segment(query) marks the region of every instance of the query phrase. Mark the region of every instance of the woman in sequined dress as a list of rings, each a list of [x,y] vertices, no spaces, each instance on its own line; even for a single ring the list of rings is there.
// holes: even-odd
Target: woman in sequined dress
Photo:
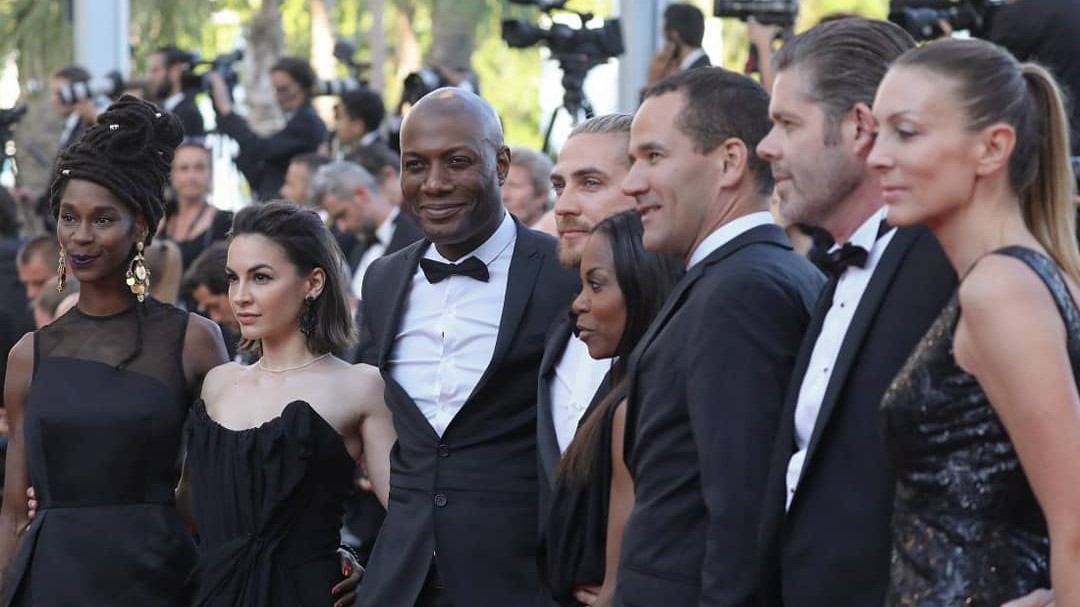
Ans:
[[[898,477],[893,523],[893,551],[888,605],[994,607],[1053,582],[1058,605],[1080,605],[1080,492],[1076,463],[1080,454],[1080,400],[1076,382],[1080,361],[1080,314],[1074,300],[1080,291],[1080,260],[1075,233],[1067,127],[1060,91],[1044,68],[1020,64],[1005,51],[981,40],[943,40],[909,51],[894,64],[880,86],[874,106],[879,131],[869,162],[880,172],[889,221],[898,226],[925,224],[934,232],[963,282],[902,370],[883,400],[883,423],[887,448]]]

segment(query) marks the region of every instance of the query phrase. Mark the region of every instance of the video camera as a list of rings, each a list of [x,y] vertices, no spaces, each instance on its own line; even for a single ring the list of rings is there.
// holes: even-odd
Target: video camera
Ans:
[[[354,44],[340,39],[335,43],[333,54],[336,60],[341,64],[347,67],[350,73],[350,77],[327,80],[320,80],[316,82],[314,96],[339,96],[350,91],[367,88],[369,83],[365,76],[365,72],[371,67],[371,63],[355,61],[353,57],[356,53],[356,48]]]
[[[0,134],[9,132],[25,115],[28,109],[27,105],[23,104],[10,108],[4,109],[0,109]]]
[[[798,0],[715,0],[714,7],[714,16],[722,18],[734,18],[745,22],[752,17],[761,24],[790,28],[795,25],[799,7]]]
[[[220,55],[214,59],[207,61],[199,59],[197,54],[193,53],[190,68],[181,75],[181,89],[186,92],[211,92],[207,76],[211,71],[221,74],[227,85],[228,90],[232,91],[238,83],[238,75],[232,66],[237,62],[243,59],[244,53],[242,49],[237,49],[230,53]]]
[[[105,77],[81,82],[73,82],[56,90],[61,101],[66,105],[70,105],[80,101],[104,95],[110,98],[115,98],[124,92],[125,85],[124,80],[118,71],[110,71]]]
[[[548,29],[527,21],[510,19],[502,21],[502,38],[511,48],[527,48],[544,42],[558,59],[564,56],[579,56],[587,58],[591,64],[599,64],[622,54],[624,49],[619,19],[609,19],[599,28],[591,29],[585,28],[585,23],[593,18],[593,14],[570,11],[579,16],[581,24],[577,29],[565,24],[555,23]],[[556,9],[564,9],[567,0],[510,0],[514,3],[539,7],[543,12],[550,12]]]
[[[939,22],[945,22],[954,30],[968,30],[973,37],[985,37],[989,30],[995,11],[1007,0],[891,0],[888,20],[903,28],[914,38],[919,41],[935,39],[945,35]]]

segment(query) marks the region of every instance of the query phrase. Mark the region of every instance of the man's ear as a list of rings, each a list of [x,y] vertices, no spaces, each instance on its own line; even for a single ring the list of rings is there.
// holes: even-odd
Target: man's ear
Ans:
[[[862,102],[858,102],[849,112],[848,118],[853,122],[855,130],[853,141],[854,151],[858,156],[864,157],[868,156],[873,146],[876,136],[877,125],[872,113],[870,106]]]
[[[510,148],[504,145],[499,148],[496,153],[496,167],[499,186],[504,185],[509,172],[511,157]]]
[[[737,187],[749,169],[750,156],[751,152],[744,141],[732,136],[723,142],[711,153],[716,155],[715,159],[718,166],[721,186],[726,189]]]

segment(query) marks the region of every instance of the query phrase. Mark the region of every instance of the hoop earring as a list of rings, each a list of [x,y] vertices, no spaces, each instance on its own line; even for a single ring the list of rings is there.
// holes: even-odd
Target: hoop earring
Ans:
[[[145,259],[143,255],[144,245],[142,241],[136,242],[136,252],[126,273],[126,283],[131,291],[137,298],[139,302],[143,302],[150,286],[150,272],[145,263]]]
[[[65,259],[66,253],[62,246],[61,247],[59,255],[57,270],[56,283],[57,293],[63,293],[66,287],[66,263]]]
[[[306,338],[311,336],[315,331],[316,326],[315,299],[314,297],[309,296],[304,299],[303,307],[299,319],[299,327],[301,332]]]

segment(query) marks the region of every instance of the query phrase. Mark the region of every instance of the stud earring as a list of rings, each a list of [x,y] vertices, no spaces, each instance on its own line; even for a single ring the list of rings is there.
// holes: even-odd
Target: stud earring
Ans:
[[[143,255],[144,245],[141,239],[136,245],[136,252],[126,273],[126,283],[131,291],[137,298],[139,302],[143,302],[150,286],[150,273],[145,263],[145,259]]]
[[[59,256],[57,269],[56,286],[58,293],[62,293],[66,287],[66,263],[65,259],[66,255],[65,251],[61,245]]]

